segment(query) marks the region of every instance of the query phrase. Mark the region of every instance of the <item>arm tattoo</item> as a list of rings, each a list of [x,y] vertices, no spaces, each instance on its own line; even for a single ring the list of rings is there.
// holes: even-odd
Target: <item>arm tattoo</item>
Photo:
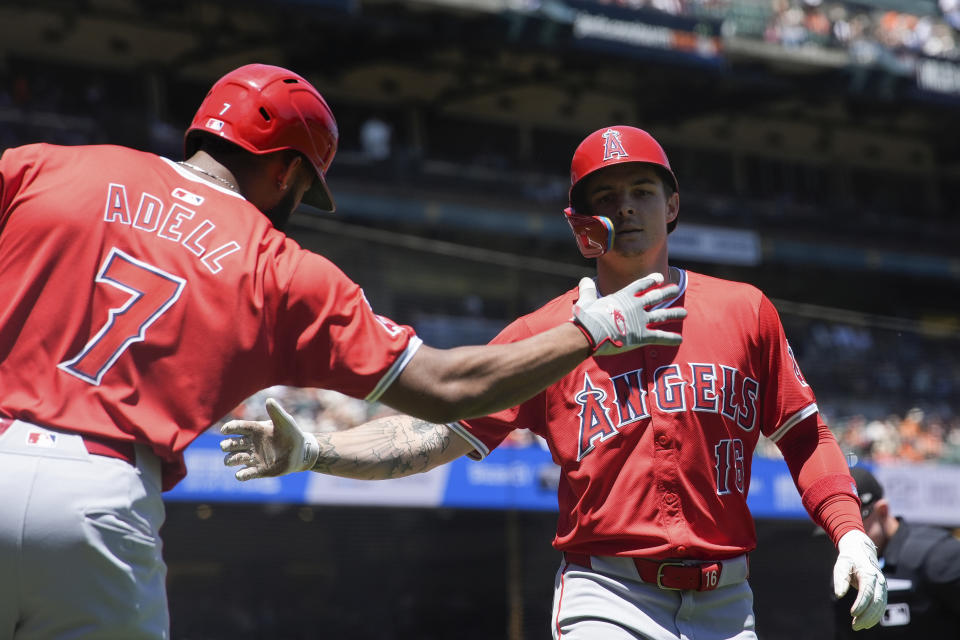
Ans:
[[[436,424],[402,415],[396,415],[380,419],[345,431],[317,434],[317,439],[320,446],[320,455],[312,470],[320,473],[362,479],[390,479],[428,471],[442,462],[441,455],[450,447],[452,433],[446,425]]]

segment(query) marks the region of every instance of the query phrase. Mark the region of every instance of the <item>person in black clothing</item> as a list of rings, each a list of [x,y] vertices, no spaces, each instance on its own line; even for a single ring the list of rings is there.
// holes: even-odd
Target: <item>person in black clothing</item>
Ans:
[[[893,516],[881,485],[867,469],[858,466],[851,469],[861,501],[863,522],[867,534],[878,548],[880,563],[888,585],[888,602],[882,620],[872,628],[854,632],[849,626],[849,612],[852,602],[852,594],[835,602],[835,638],[892,639],[960,638],[960,541],[944,528],[910,523],[899,517]]]

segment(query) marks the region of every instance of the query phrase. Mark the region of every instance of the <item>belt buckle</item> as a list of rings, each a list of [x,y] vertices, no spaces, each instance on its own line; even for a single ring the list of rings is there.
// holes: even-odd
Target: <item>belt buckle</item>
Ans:
[[[683,562],[663,562],[659,564],[656,579],[657,588],[668,590],[683,590],[680,588],[667,586],[662,583],[663,572],[665,567],[672,566],[685,566]]]

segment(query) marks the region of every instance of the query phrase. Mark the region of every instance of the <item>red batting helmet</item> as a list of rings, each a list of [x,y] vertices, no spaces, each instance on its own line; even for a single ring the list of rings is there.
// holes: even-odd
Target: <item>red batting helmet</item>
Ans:
[[[583,198],[583,180],[592,173],[611,165],[630,162],[638,162],[653,165],[659,169],[667,186],[672,187],[674,192],[678,192],[678,183],[663,149],[649,133],[636,127],[618,125],[600,129],[587,136],[576,149],[571,164],[571,185],[569,193],[569,207],[564,212],[582,254],[588,258],[601,256],[613,245],[613,226],[610,220],[601,216],[590,216]],[[668,230],[672,231],[677,221],[668,224]]]
[[[338,129],[332,112],[321,94],[304,78],[284,68],[261,64],[250,64],[238,68],[221,77],[212,87],[197,111],[184,137],[187,158],[198,149],[197,133],[202,132],[219,137],[257,155],[290,149],[300,152],[314,168],[317,180],[303,198],[306,203],[327,211],[334,211],[335,205],[325,180],[325,175],[334,157],[338,142]]]

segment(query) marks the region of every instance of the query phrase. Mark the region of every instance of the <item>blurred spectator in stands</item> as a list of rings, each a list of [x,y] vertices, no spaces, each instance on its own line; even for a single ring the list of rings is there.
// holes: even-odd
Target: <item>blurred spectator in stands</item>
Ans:
[[[956,59],[960,56],[960,49],[958,49],[956,35],[953,29],[958,28],[942,23],[937,23],[932,26],[930,36],[924,43],[923,48],[923,53],[928,56],[949,58]]]
[[[650,0],[650,4],[651,8],[675,15],[679,15],[685,12],[681,0]]]
[[[536,444],[536,438],[534,434],[527,429],[518,429],[511,432],[503,442],[501,446],[514,447],[519,448],[533,446]]]
[[[827,17],[831,24],[832,35],[835,42],[842,47],[846,47],[852,37],[852,28],[849,19],[847,8],[842,5],[835,4],[829,7]]]
[[[946,445],[944,453],[945,461],[960,464],[960,416],[953,416],[949,421],[946,427],[947,434],[945,438]]]
[[[804,14],[800,8],[792,5],[790,0],[773,0],[774,14],[764,35],[765,39],[769,42],[776,43],[788,48],[798,47],[805,43],[807,38],[807,31],[804,25]]]
[[[867,420],[862,414],[833,420],[831,424],[842,450],[859,458],[882,464],[945,462],[950,463],[960,462],[960,415],[933,415],[916,406],[903,416],[892,414],[882,419]]]
[[[376,117],[371,117],[361,125],[360,138],[363,153],[369,159],[375,162],[381,162],[387,160],[391,154],[391,146],[392,128],[388,123]]]
[[[852,46],[851,55],[858,64],[881,64],[891,72],[910,73],[910,64],[896,60],[892,55],[902,51],[910,51],[934,57],[956,58],[960,55],[954,33],[947,22],[936,17],[889,10],[884,11],[872,10],[861,4],[819,0],[770,0],[770,14],[764,36],[764,40],[790,48],[808,45],[839,47]],[[951,13],[944,10],[944,17],[960,25],[960,0],[941,0],[941,6],[947,5]]]
[[[275,386],[253,395],[233,410],[221,422],[233,419],[256,420],[265,419],[264,402],[267,397],[273,397],[283,402],[285,407],[297,420],[304,430],[317,433],[349,428],[371,419],[397,413],[393,409],[378,403],[371,404],[331,390]],[[215,429],[219,427],[219,423],[211,428]]]
[[[939,0],[939,7],[946,21],[955,29],[960,30],[960,0]]]
[[[317,390],[320,402],[320,406],[314,417],[314,432],[326,432],[351,428],[368,420],[368,410],[367,403],[336,392]]]
[[[900,446],[897,453],[897,457],[903,461],[914,462],[921,461],[923,457],[922,453],[917,445],[921,432],[920,422],[923,418],[923,412],[918,409],[911,409],[899,422],[897,429],[899,434]]]
[[[870,447],[870,442],[867,435],[867,422],[864,416],[858,414],[844,420],[840,419],[832,419],[830,423],[842,450],[846,455],[853,454],[858,458],[863,458]]]
[[[803,4],[804,20],[804,26],[808,34],[810,42],[818,45],[825,46],[831,43],[832,30],[832,26],[822,6],[822,0],[804,0]]]

